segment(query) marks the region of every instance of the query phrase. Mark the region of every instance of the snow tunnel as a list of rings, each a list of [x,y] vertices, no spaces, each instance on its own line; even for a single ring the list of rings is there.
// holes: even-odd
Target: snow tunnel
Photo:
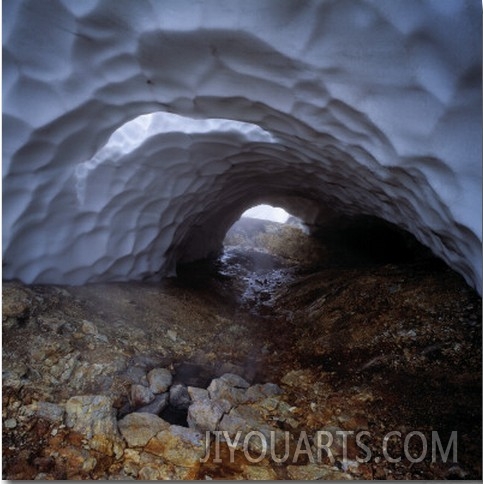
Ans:
[[[3,277],[30,283],[74,284],[159,278],[173,273],[177,263],[205,257],[218,250],[228,229],[246,208],[262,202],[282,206],[313,227],[333,213],[377,216],[410,232],[481,293],[481,7],[478,2],[455,0],[334,1],[248,0],[240,3],[225,0],[185,1],[22,0],[3,4]]]

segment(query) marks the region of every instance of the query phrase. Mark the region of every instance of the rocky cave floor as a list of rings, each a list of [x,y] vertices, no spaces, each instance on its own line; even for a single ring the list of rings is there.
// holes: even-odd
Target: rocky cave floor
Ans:
[[[3,282],[3,479],[481,479],[481,298],[453,271],[423,250],[405,261],[370,257],[361,260],[341,243],[329,248],[292,227],[258,221],[258,236],[242,228],[230,235],[222,258],[180,267],[178,278],[158,283],[117,283],[79,287],[27,286],[15,281]],[[199,462],[205,453],[205,428],[232,431],[275,431],[277,453],[283,436],[289,435],[289,457],[277,464],[269,452],[261,461],[257,438],[249,440],[250,450],[212,443],[209,461]],[[453,448],[445,459],[438,448],[433,459],[432,432],[436,431],[445,450],[453,431],[457,432],[457,462],[453,462]],[[334,436],[331,460],[316,438],[319,430]],[[399,462],[388,462],[383,453],[383,437],[391,431],[400,431],[387,442],[387,453]],[[349,431],[346,446],[337,431]],[[362,431],[364,446],[357,445],[356,434]],[[413,431],[422,433],[411,435],[404,450],[405,437]],[[421,435],[427,439],[427,453],[423,448]]]

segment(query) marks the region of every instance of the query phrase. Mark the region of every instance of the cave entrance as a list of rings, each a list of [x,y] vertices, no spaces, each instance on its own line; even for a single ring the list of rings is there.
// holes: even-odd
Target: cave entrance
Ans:
[[[177,279],[183,286],[207,288],[215,282],[218,292],[222,290],[226,300],[232,300],[243,309],[266,306],[279,287],[289,280],[291,272],[301,266],[305,267],[310,266],[320,259],[320,248],[316,239],[310,236],[304,222],[281,207],[267,204],[258,204],[244,211],[226,232],[220,251],[214,256],[190,262],[177,264]]]
[[[223,294],[223,300],[232,302],[232,306],[272,320],[279,296],[300,278],[309,277],[319,278],[326,274],[329,279],[339,277],[350,279],[368,271],[390,272],[396,270],[411,272],[415,266],[424,271],[440,270],[445,264],[411,234],[403,229],[378,217],[367,215],[352,215],[323,212],[322,216],[313,218],[307,223],[279,207],[268,205],[257,205],[242,213],[240,217],[228,230],[223,241],[222,251],[215,257],[177,265],[178,279],[185,287],[209,289],[214,293]]]
[[[270,239],[273,239],[273,234],[277,234],[283,230],[287,231],[287,227],[295,227],[299,230],[305,230],[302,220],[290,214],[283,208],[265,204],[261,204],[252,207],[245,211],[226,233],[223,243],[225,249],[232,247],[238,247],[248,249],[255,249],[265,252],[272,252],[274,248],[270,249]]]
[[[311,236],[303,220],[291,214],[281,207],[263,204],[254,206],[244,212],[226,233],[223,243],[223,252],[218,261],[219,272],[229,280],[238,296],[237,301],[240,307],[260,316],[270,317],[279,289],[290,283],[296,271],[303,267],[308,268],[317,263],[323,254],[317,239]]]
[[[257,205],[245,211],[226,233],[223,243],[225,258],[230,254],[243,252],[246,258],[256,258],[256,254],[265,254],[278,259],[285,265],[296,265],[308,268],[321,267],[357,267],[378,266],[386,264],[404,264],[423,259],[436,259],[430,249],[418,242],[414,236],[402,228],[375,216],[363,215],[332,214],[308,225],[282,208],[269,205]]]
[[[244,212],[241,216],[241,218],[253,218],[271,221],[274,221],[280,223],[286,223],[291,216],[287,211],[280,207],[265,204],[261,204],[252,207]]]

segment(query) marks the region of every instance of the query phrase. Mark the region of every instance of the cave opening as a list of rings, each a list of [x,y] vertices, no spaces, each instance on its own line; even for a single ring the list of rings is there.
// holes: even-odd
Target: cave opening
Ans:
[[[177,282],[183,287],[211,289],[212,293],[222,294],[234,306],[271,321],[274,317],[276,302],[281,290],[289,287],[299,278],[308,276],[317,278],[324,274],[350,278],[372,270],[378,272],[398,270],[411,274],[414,270],[429,273],[447,270],[453,272],[446,264],[412,234],[400,227],[373,215],[339,213],[331,209],[328,204],[318,204],[312,200],[291,196],[284,198],[279,192],[275,197],[267,198],[273,202],[244,204],[245,209],[226,231],[220,249],[209,256],[192,261],[181,261],[176,264]],[[215,223],[222,219],[218,216],[210,220]],[[193,245],[197,238],[186,237]],[[218,207],[218,213],[224,212]]]
[[[260,251],[276,254],[275,248],[269,246],[270,234],[275,234],[282,230],[287,231],[308,233],[308,229],[300,218],[293,215],[281,207],[277,207],[267,204],[258,204],[244,211],[238,219],[231,226],[226,233],[223,242],[223,249],[226,251],[233,247],[257,249]]]
[[[281,207],[275,207],[271,205],[265,204],[259,204],[261,205],[256,205],[243,212],[240,218],[244,217],[249,218],[255,218],[265,220],[269,220],[280,223],[286,223],[291,216],[288,212]]]
[[[360,214],[352,215],[334,212],[323,205],[316,209],[317,216],[309,217],[311,224],[279,206],[260,204],[247,209],[241,215],[228,229],[223,240],[222,254],[217,260],[226,264],[243,260],[254,272],[277,266],[273,261],[264,263],[262,254],[279,260],[278,266],[285,264],[302,267],[307,271],[328,267],[352,268],[378,266],[389,264],[407,265],[420,263],[424,261],[428,264],[446,266],[445,262],[439,258],[426,246],[417,240],[415,236],[406,230],[376,216]],[[303,201],[301,207],[305,203],[313,209],[314,204]],[[304,211],[299,208],[297,214],[303,217]],[[258,255],[259,261],[254,260]],[[283,198],[278,199],[283,202]]]

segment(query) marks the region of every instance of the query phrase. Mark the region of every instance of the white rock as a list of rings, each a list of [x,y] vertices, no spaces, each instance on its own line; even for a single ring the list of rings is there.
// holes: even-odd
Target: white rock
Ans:
[[[98,332],[98,330],[95,324],[89,321],[85,320],[82,322],[81,329],[84,334],[89,334],[96,335]]]
[[[91,396],[76,396],[71,398],[67,401],[65,406],[66,414],[66,426],[84,434],[89,440],[93,435],[114,433],[118,430],[115,418],[115,411],[112,404],[113,402],[109,397],[97,395]]]
[[[172,376],[169,370],[162,368],[157,368],[150,371],[147,376],[148,381],[150,386],[150,390],[154,393],[158,394],[163,393],[167,391],[172,382]]]
[[[155,399],[155,395],[151,389],[138,384],[131,385],[131,401],[133,406],[137,407],[146,405],[151,403]]]
[[[5,428],[9,429],[13,429],[17,427],[17,422],[15,418],[9,418],[4,421],[4,424]]]
[[[48,402],[39,401],[23,407],[21,413],[29,417],[34,415],[41,418],[57,423],[62,423],[64,415],[64,409],[62,406]]]
[[[263,188],[265,202],[279,201],[307,223],[316,222],[325,205],[342,212],[376,215],[407,229],[481,292],[481,8],[478,2],[392,2],[388,1],[340,2],[307,1],[293,9],[290,2],[227,2],[220,0],[196,3],[187,15],[184,2],[116,2],[65,0],[61,3],[18,0],[4,5],[3,62],[3,277],[30,283],[80,283],[160,277],[173,272],[177,261],[201,258],[219,247],[227,229]],[[137,119],[116,130],[136,116],[162,111],[173,114]],[[86,47],[89,41],[96,41],[96,49]],[[287,195],[300,192],[302,199]]]
[[[208,388],[208,391],[211,399],[215,401],[224,401],[228,402],[231,406],[246,402],[245,390],[240,388],[235,388],[227,384],[224,380],[220,379],[213,379]]]
[[[188,415],[187,419],[189,427],[201,431],[213,431],[217,429],[219,421],[223,417],[225,410],[219,403],[208,400],[204,400],[200,401],[196,401],[192,404],[190,406],[188,410]]]
[[[176,342],[177,338],[177,332],[172,330],[167,330],[167,336],[174,342]]]
[[[110,456],[115,455],[118,459],[122,454],[124,445],[118,430],[116,418],[116,412],[113,406],[113,402],[111,398],[100,395],[87,395],[83,396],[75,396],[66,401],[65,408],[66,415],[65,419],[67,427],[71,428],[85,436],[87,440],[87,447]]]
[[[130,447],[144,447],[150,439],[160,431],[169,427],[169,424],[157,416],[151,413],[130,413],[118,422],[119,429],[122,435]]]
[[[194,387],[192,386],[188,386],[187,389],[188,393],[190,397],[193,402],[200,401],[204,401],[209,400],[209,394],[207,390],[203,388]]]
[[[233,387],[238,388],[246,389],[250,386],[248,382],[240,376],[236,374],[230,373],[224,373],[220,378],[222,381]]]

